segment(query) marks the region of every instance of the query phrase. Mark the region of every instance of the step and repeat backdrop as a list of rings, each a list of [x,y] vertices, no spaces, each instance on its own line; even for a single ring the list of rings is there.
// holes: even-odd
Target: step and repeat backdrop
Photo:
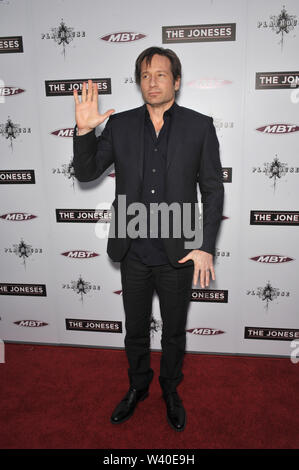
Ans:
[[[187,351],[255,355],[289,356],[299,344],[298,288],[299,168],[299,61],[299,4],[297,0],[153,0],[149,3],[138,0],[0,0],[0,244],[0,338],[7,341],[123,348],[125,325],[119,264],[111,261],[105,251],[115,188],[115,176],[113,165],[97,181],[81,184],[73,177],[73,133],[75,122],[73,89],[81,90],[83,81],[91,79],[98,84],[100,111],[113,108],[118,112],[142,105],[142,99],[134,78],[134,60],[144,48],[156,45],[173,49],[182,60],[183,74],[178,103],[213,117],[220,145],[225,195],[223,218],[218,238],[215,260],[216,280],[206,289],[193,287],[187,326]],[[158,298],[155,293],[152,310],[151,345],[153,350],[160,350],[161,324]]]

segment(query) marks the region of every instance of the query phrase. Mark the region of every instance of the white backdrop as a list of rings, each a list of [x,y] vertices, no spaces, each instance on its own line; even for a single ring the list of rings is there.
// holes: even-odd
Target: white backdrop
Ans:
[[[110,228],[106,212],[114,198],[115,183],[113,166],[99,179],[90,183],[78,183],[72,175],[74,105],[71,88],[90,78],[99,82],[99,103],[102,111],[114,107],[117,112],[142,105],[140,94],[134,80],[134,65],[137,55],[146,48],[154,45],[173,48],[181,60],[184,74],[178,103],[213,117],[220,143],[225,189],[224,217],[217,242],[216,279],[208,289],[193,289],[187,325],[187,351],[282,356],[290,356],[292,340],[299,338],[298,301],[298,228],[299,220],[298,191],[299,173],[298,150],[299,70],[298,63],[299,1],[255,0],[153,0],[149,3],[138,0],[85,0],[83,9],[80,0],[0,0],[0,191],[1,197],[0,220],[1,239],[0,254],[0,337],[6,341],[97,346],[122,348],[125,332],[119,266],[111,261],[106,253],[107,240],[98,238],[96,219],[79,218],[95,215],[107,221],[99,229]],[[153,303],[152,349],[160,350],[161,324],[158,300],[155,295]]]

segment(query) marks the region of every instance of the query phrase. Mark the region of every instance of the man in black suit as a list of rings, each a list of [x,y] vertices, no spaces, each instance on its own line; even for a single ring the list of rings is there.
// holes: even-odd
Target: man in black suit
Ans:
[[[158,294],[163,325],[161,342],[162,350],[159,380],[166,406],[168,424],[177,431],[182,431],[186,424],[186,412],[176,389],[183,378],[182,368],[186,339],[186,319],[192,288],[199,280],[202,288],[209,286],[210,276],[215,280],[213,261],[216,237],[222,216],[223,198],[222,172],[219,155],[219,146],[212,118],[178,105],[174,100],[181,83],[181,64],[176,54],[169,49],[151,47],[140,54],[135,63],[136,82],[140,87],[145,104],[138,108],[115,114],[112,108],[101,116],[98,111],[98,96],[97,85],[88,80],[88,92],[83,82],[81,102],[75,90],[76,120],[74,139],[74,167],[77,180],[84,182],[96,179],[114,162],[116,181],[116,197],[112,204],[113,218],[110,228],[107,251],[112,260],[120,263],[126,326],[125,347],[129,365],[128,373],[130,384],[129,390],[112,413],[111,423],[122,423],[132,416],[137,404],[148,396],[149,386],[153,377],[153,371],[150,367],[150,329],[152,297],[155,290]],[[146,209],[145,216],[138,219],[139,225],[145,225],[145,231],[135,237],[132,233],[132,227],[123,234],[123,226],[128,230],[132,220],[132,205],[137,203]],[[154,228],[151,224],[153,209],[163,202],[168,208],[176,206],[177,214],[169,210],[167,217],[161,216]],[[203,208],[203,236],[199,243],[197,187],[199,183]],[[100,137],[95,136],[94,128],[110,117]],[[182,212],[187,206],[190,210],[190,226],[186,232],[186,223]],[[178,235],[170,228],[175,226],[174,219],[179,213],[180,218],[175,227],[181,229]],[[166,219],[170,229],[167,235],[163,232]],[[190,229],[195,236],[190,245]],[[121,202],[120,197],[125,198],[125,203]]]

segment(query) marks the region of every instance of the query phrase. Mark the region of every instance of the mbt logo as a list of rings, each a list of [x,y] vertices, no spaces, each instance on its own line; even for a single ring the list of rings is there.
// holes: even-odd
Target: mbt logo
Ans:
[[[8,221],[24,221],[33,219],[37,217],[37,216],[32,214],[19,212],[14,212],[16,213],[8,213],[0,215],[0,219],[1,218]]]
[[[198,79],[187,83],[187,86],[197,89],[212,89],[219,88],[223,86],[232,84],[233,82],[229,80],[225,79],[208,78],[204,78],[202,79]]]
[[[117,291],[114,291],[112,292],[118,295],[122,295],[122,290],[115,290]]]
[[[71,251],[67,251],[61,254],[69,258],[74,259],[86,259],[94,257],[99,256],[99,254],[91,251],[83,250],[73,250]]]
[[[26,90],[17,87],[1,86],[0,87],[0,96],[10,96],[18,94],[23,92]]]
[[[277,264],[293,261],[293,258],[285,256],[280,255],[276,255],[272,254],[273,255],[260,255],[249,258],[252,260],[260,263],[273,264]]]
[[[21,327],[41,327],[46,326],[49,324],[44,322],[35,320],[20,320],[22,321],[17,321],[13,323]]]
[[[186,330],[187,332],[192,334],[195,335],[211,336],[226,333],[223,331],[218,329],[212,328],[192,328]]]
[[[129,32],[116,32],[118,33],[113,33],[100,37],[100,39],[106,41],[106,42],[117,43],[124,43],[131,42],[142,39],[146,37],[147,36],[141,33]]]
[[[264,126],[263,126],[256,129],[258,131],[263,133],[264,134],[279,134],[277,135],[283,134],[287,134],[299,131],[299,127],[294,124],[269,124]]]
[[[74,128],[66,128],[64,129],[59,129],[52,132],[51,131],[51,135],[57,136],[60,137],[70,137],[72,138],[74,134]]]

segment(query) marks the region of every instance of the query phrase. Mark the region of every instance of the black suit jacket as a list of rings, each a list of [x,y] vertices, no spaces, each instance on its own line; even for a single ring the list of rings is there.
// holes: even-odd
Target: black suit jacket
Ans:
[[[175,104],[168,143],[166,179],[165,184],[165,200],[166,204],[177,203],[192,203],[192,227],[194,228],[195,217],[199,217],[197,198],[197,182],[199,185],[203,210],[203,244],[197,248],[210,253],[215,254],[215,242],[222,215],[224,189],[222,179],[222,170],[219,155],[219,145],[212,118],[187,108]],[[74,135],[74,169],[76,178],[83,183],[96,179],[113,163],[115,167],[115,199],[112,204],[115,210],[115,219],[113,221],[117,236],[118,224],[118,195],[126,195],[126,208],[131,203],[140,202],[142,185],[145,105],[138,108],[111,115],[101,135],[97,138],[94,130],[82,136],[76,136],[76,125]],[[178,238],[172,237],[163,239],[166,252],[171,263],[175,267],[181,267],[194,263],[190,260],[186,263],[178,263],[179,259],[185,256],[191,249],[185,248],[184,241],[191,241],[185,238],[182,227],[182,236]],[[130,245],[130,238],[113,237],[109,234],[107,250],[108,254],[113,261],[120,261],[125,255]],[[126,223],[134,216],[125,215]]]

